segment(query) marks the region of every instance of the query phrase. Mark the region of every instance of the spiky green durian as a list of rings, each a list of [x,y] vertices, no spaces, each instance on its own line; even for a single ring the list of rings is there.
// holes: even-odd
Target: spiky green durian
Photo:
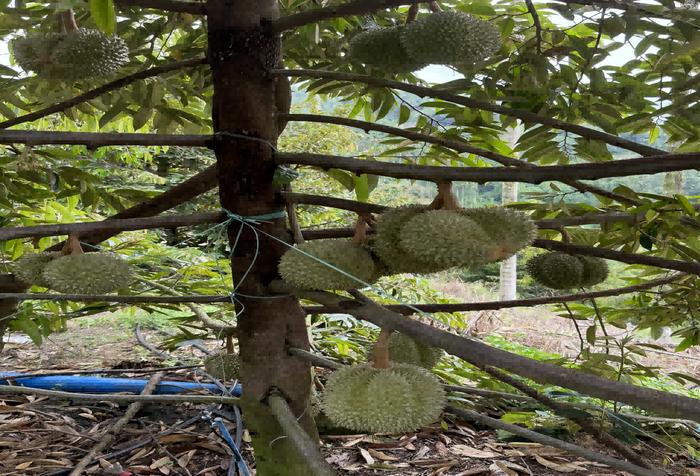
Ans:
[[[453,65],[479,62],[493,55],[499,50],[501,43],[499,32],[491,23],[484,21],[462,12],[454,11],[446,11],[422,16],[407,25],[402,32],[401,41],[408,55],[412,60],[429,64],[444,64]]]
[[[389,72],[411,72],[423,68],[427,64],[414,61],[409,58],[401,42],[402,33],[404,26],[396,26],[387,28],[376,28],[362,32],[353,37],[349,43],[348,58]]]
[[[126,262],[110,254],[98,253],[86,253],[63,256],[55,259],[45,266],[42,276],[51,289],[64,293],[73,294],[105,294],[129,285],[133,278],[132,270]]]
[[[351,430],[375,433],[394,433],[415,430],[438,419],[445,404],[445,393],[436,377],[423,368],[406,364],[394,364],[388,369],[376,369],[368,365],[349,366],[336,371],[329,377],[322,399],[323,411],[334,424]]]
[[[472,267],[487,262],[488,249],[485,245],[489,239],[483,229],[475,222],[457,211],[449,210],[430,210],[415,216],[406,222],[401,228],[399,245],[401,249],[414,259],[432,264],[439,269],[445,269],[456,266],[463,267]]]
[[[390,273],[414,273],[425,274],[438,271],[442,269],[429,260],[423,260],[407,256],[406,252],[399,245],[402,227],[410,219],[425,211],[426,207],[419,205],[410,205],[399,207],[385,212],[377,216],[376,231],[371,244],[374,253],[388,269]]]
[[[460,212],[474,221],[484,230],[489,238],[487,245],[491,248],[489,252],[489,261],[500,261],[510,257],[533,242],[537,233],[537,227],[527,214],[518,210],[502,207],[483,207],[459,210]]]
[[[76,31],[66,33],[63,39],[56,48],[53,54],[55,60],[65,68],[65,78],[86,78],[107,76],[118,70],[128,62],[129,51],[125,42],[117,36],[108,36],[98,30],[81,28]]]
[[[83,79],[106,76],[118,70],[128,61],[128,48],[121,38],[114,36],[108,36],[97,30],[81,28],[75,31],[64,33],[34,34],[23,38],[18,38],[12,42],[13,53],[18,64],[26,71],[32,71],[38,75],[54,79]]]
[[[227,353],[225,350],[220,352],[214,353],[206,357],[203,362],[206,371],[214,377],[220,380],[227,381],[233,380],[238,378],[240,369],[240,360],[238,355],[234,353]]]
[[[526,265],[527,272],[535,281],[547,287],[554,289],[566,289],[579,287],[583,279],[584,267],[583,263],[575,256],[570,255],[558,252],[551,252],[536,256],[529,260]]]
[[[441,349],[427,346],[402,333],[394,332],[389,338],[389,358],[392,362],[409,364],[418,366],[430,370],[438,363],[443,354]]]
[[[363,287],[362,282],[369,283],[375,274],[375,267],[370,253],[361,246],[348,239],[325,239],[312,241],[297,245],[294,249],[289,249],[281,258],[278,269],[281,276],[286,282],[298,288],[318,290],[347,290]],[[349,274],[349,277],[328,266],[329,264]],[[317,259],[306,255],[311,255]],[[360,280],[354,279],[350,275]]]
[[[46,265],[51,261],[62,255],[58,252],[44,253],[39,254],[31,253],[23,255],[20,259],[13,263],[12,268],[13,274],[21,281],[27,284],[37,285],[43,287],[49,287],[49,285],[44,279],[42,274]]]
[[[587,256],[577,256],[578,260],[582,263],[583,267],[582,279],[579,286],[584,287],[592,286],[600,283],[606,280],[608,276],[609,269],[606,261],[600,258]]]
[[[47,33],[45,34],[29,34],[28,36],[14,39],[10,43],[14,58],[18,65],[24,70],[28,72],[34,72],[39,75],[51,77],[61,72],[62,67],[53,57],[53,52],[58,43],[63,40],[63,35],[59,33]]]

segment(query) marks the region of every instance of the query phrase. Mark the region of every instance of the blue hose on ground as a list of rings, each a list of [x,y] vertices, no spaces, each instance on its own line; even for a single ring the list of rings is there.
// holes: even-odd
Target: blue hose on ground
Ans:
[[[22,378],[21,373],[5,372],[0,372],[0,385],[6,385],[10,383],[7,379],[12,379],[12,384],[32,388],[55,390],[77,393],[107,394],[118,393],[133,393],[138,394],[142,392],[148,381],[141,379],[82,376],[38,376]],[[162,381],[152,393],[161,395],[168,394],[178,394],[186,391],[205,390],[214,394],[221,394],[221,389],[214,384],[209,384],[179,381]],[[241,387],[239,383],[232,391],[232,396],[241,396]]]

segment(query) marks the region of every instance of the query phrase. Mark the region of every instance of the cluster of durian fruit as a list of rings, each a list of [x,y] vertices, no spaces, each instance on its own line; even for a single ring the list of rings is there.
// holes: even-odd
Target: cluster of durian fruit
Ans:
[[[490,23],[458,11],[444,11],[423,16],[405,25],[373,29],[357,34],[349,43],[348,57],[356,61],[385,70],[398,73],[415,71],[431,64],[459,65],[479,62],[495,54],[500,48],[501,40],[498,30]]]
[[[375,363],[347,366],[331,374],[321,395],[312,401],[312,411],[323,414],[336,426],[350,430],[373,433],[393,433],[413,431],[438,420],[446,403],[445,393],[437,377],[430,372],[442,356],[442,350],[427,347],[402,334],[393,332],[388,339],[388,350],[389,366],[377,367],[375,350]]]
[[[76,30],[60,33],[39,33],[16,39],[11,42],[12,51],[16,62],[24,70],[51,79],[70,80],[94,78],[107,76],[115,72],[128,62],[129,51],[125,42],[117,36],[108,36],[98,30],[82,28]]]
[[[106,294],[128,286],[133,278],[131,267],[124,261],[112,255],[104,253],[80,253],[64,255],[60,252],[50,252],[37,254],[33,253],[24,255],[12,265],[14,275],[23,282],[51,289],[62,293],[73,294]]]
[[[528,261],[526,268],[529,275],[539,284],[552,289],[565,289],[589,287],[603,282],[607,279],[609,271],[606,261],[596,257],[572,255],[558,252],[550,252],[536,256]]]
[[[279,272],[284,281],[296,288],[318,290],[347,290],[363,287],[364,283],[370,284],[383,276],[404,273],[428,274],[455,267],[472,268],[509,258],[532,242],[536,234],[536,226],[525,213],[513,209],[498,207],[463,209],[430,209],[426,206],[410,205],[393,209],[377,216],[375,233],[362,243],[349,239],[325,239],[300,244],[283,255],[279,264]]]

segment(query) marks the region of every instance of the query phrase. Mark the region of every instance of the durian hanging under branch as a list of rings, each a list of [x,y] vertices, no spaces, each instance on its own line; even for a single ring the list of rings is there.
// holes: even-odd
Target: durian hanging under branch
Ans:
[[[321,404],[324,413],[335,425],[355,431],[378,433],[392,433],[412,431],[438,420],[446,402],[445,393],[437,378],[424,368],[409,364],[393,363],[389,361],[389,331],[383,329],[375,346],[373,364],[356,365],[344,367],[332,373],[326,385]]]
[[[51,79],[67,80],[88,79],[98,77],[105,77],[115,72],[128,62],[129,51],[125,42],[117,36],[108,36],[97,30],[77,27],[72,16],[72,11],[62,12],[64,31],[57,33],[29,33],[26,37],[17,38],[10,42],[12,52],[16,62],[23,70]]]

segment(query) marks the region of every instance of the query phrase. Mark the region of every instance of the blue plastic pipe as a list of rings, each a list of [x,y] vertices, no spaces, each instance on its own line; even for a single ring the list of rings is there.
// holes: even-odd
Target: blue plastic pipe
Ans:
[[[21,378],[22,373],[0,372],[0,384],[5,385],[9,383],[6,379],[11,376],[13,384],[32,388],[62,391],[76,393],[106,394],[119,393],[133,393],[137,394],[142,392],[148,381],[143,379],[119,378],[88,376],[40,376]],[[206,390],[210,393],[221,394],[219,387],[214,384],[208,384],[179,381],[163,381],[155,389],[153,393],[162,395],[167,394],[176,394],[187,391],[198,390]],[[232,396],[240,396],[242,387],[238,383],[232,392]]]

